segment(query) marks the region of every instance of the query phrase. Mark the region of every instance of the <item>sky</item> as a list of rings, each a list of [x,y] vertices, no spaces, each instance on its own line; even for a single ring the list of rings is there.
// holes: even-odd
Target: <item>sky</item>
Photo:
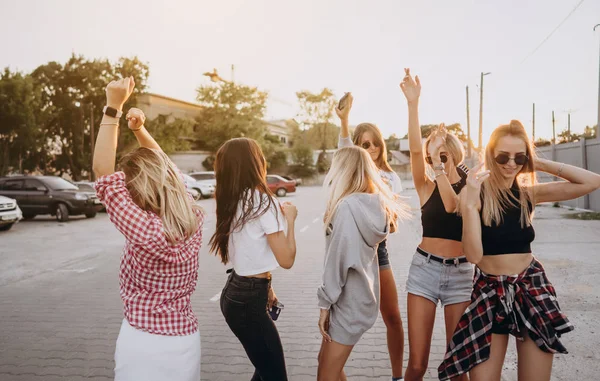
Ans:
[[[593,32],[593,27],[600,22],[600,0],[585,0],[566,22],[534,54],[529,55],[582,0],[392,0],[388,1],[280,0],[161,1],[107,0],[0,0],[0,66],[27,72],[49,61],[65,62],[73,52],[89,58],[106,58],[115,61],[122,56],[137,56],[150,66],[149,91],[188,101],[195,101],[197,87],[209,81],[201,74],[216,68],[224,79],[231,79],[231,64],[235,65],[235,81],[269,91],[268,118],[295,118],[299,111],[295,93],[301,90],[319,91],[324,87],[330,87],[338,97],[351,90],[355,98],[350,123],[375,122],[386,137],[393,133],[402,137],[407,131],[407,106],[399,85],[406,66],[421,78],[420,124],[460,123],[466,131],[466,85],[470,94],[471,137],[477,142],[480,72],[492,72],[484,78],[483,133],[485,142],[495,127],[518,118],[531,132],[532,104],[536,104],[536,137],[552,138],[551,113],[555,111],[557,133],[566,128],[569,109],[572,129],[576,133],[597,122],[600,30]]]

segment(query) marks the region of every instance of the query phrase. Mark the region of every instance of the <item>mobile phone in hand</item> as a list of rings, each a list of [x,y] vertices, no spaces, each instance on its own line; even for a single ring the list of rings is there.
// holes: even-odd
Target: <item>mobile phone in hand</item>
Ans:
[[[339,110],[343,110],[347,103],[347,99],[348,99],[349,92],[347,92],[343,95],[338,104],[338,108]]]
[[[278,318],[281,312],[281,311],[284,307],[284,305],[278,301],[276,302],[275,302],[269,311],[269,313],[273,321],[276,321]]]

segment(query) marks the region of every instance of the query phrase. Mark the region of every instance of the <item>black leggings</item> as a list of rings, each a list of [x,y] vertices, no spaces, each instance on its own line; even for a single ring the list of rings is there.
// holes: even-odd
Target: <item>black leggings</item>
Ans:
[[[276,327],[267,311],[268,292],[271,280],[258,278],[244,277],[232,272],[229,276],[222,293],[220,300],[221,310],[229,327],[240,341],[255,369],[254,375],[250,381],[287,381],[285,362],[281,341]]]

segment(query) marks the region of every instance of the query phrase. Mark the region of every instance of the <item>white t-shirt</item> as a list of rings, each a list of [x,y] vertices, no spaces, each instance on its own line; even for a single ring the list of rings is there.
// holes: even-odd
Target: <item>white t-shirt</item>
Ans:
[[[279,265],[267,241],[267,235],[282,231],[287,232],[287,224],[282,212],[278,199],[274,198],[274,202],[264,214],[247,222],[241,227],[231,233],[229,239],[229,260],[237,274],[243,276],[255,275],[276,269]],[[267,196],[255,190],[253,195],[255,208],[258,208],[260,197],[263,197],[263,202],[266,206],[268,202]],[[236,219],[239,219],[241,215],[241,200],[236,215]]]

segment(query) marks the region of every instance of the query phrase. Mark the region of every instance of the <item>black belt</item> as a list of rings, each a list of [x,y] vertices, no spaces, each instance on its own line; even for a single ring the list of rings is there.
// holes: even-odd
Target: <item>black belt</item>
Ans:
[[[469,262],[468,261],[466,257],[454,258],[444,258],[433,255],[425,251],[418,247],[417,248],[417,252],[424,256],[428,257],[430,259],[439,263],[441,263],[444,265],[456,265],[461,264]]]

